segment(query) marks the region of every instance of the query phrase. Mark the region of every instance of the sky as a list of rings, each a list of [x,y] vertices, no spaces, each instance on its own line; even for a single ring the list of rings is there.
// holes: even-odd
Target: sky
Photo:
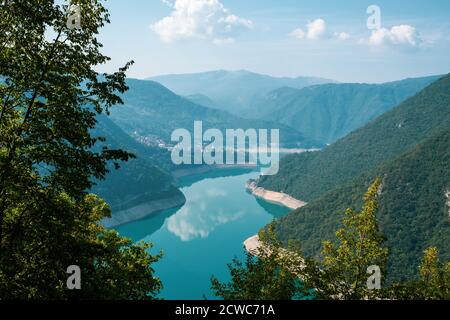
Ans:
[[[246,70],[276,76],[316,76],[343,82],[363,82],[376,83],[429,75],[450,73],[450,1],[436,0],[411,0],[407,1],[361,0],[322,1],[292,0],[107,0],[106,5],[111,15],[111,24],[104,27],[99,38],[104,45],[104,53],[112,58],[111,62],[98,68],[103,72],[113,72],[131,59],[136,62],[127,75],[139,79],[162,74],[193,73],[214,70]]]

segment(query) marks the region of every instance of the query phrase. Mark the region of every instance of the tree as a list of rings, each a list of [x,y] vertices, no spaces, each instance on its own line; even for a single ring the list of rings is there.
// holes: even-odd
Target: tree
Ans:
[[[245,264],[238,259],[234,259],[232,263],[228,265],[231,276],[231,283],[221,283],[214,275],[211,280],[214,294],[227,300],[284,300],[297,298],[299,292],[303,292],[301,288],[302,285],[297,276],[288,268],[289,264],[285,263],[285,251],[276,237],[274,232],[273,225],[269,225],[268,229],[260,231],[259,236],[261,243],[260,247],[253,253],[247,252],[246,257]]]
[[[381,187],[381,182],[378,178],[369,188],[364,197],[365,202],[361,212],[348,209],[343,220],[343,227],[336,232],[338,243],[325,241],[323,245],[323,259],[322,263],[303,256],[299,244],[290,242],[287,249],[283,248],[275,233],[273,224],[260,232],[260,238],[261,244],[257,252],[257,259],[248,253],[245,265],[236,258],[229,267],[232,280],[227,284],[223,284],[213,277],[212,286],[216,295],[228,299],[283,299],[302,298],[314,296],[319,299],[365,299],[381,297],[383,291],[369,290],[367,286],[367,268],[375,264],[384,272],[388,250],[382,246],[384,239],[379,230],[376,215],[378,204],[377,198]]]
[[[81,28],[73,28],[67,20],[71,12],[68,5],[50,0],[9,0],[1,2],[0,15],[0,298],[153,298],[162,285],[154,276],[150,264],[161,257],[148,254],[149,245],[136,245],[99,225],[99,221],[110,214],[108,207],[102,200],[88,193],[96,180],[105,178],[108,162],[112,161],[117,169],[120,161],[125,161],[134,155],[121,150],[113,150],[101,145],[103,138],[90,136],[98,114],[107,113],[111,106],[122,103],[119,94],[126,91],[125,74],[132,62],[112,74],[98,74],[93,67],[106,63],[110,59],[99,51],[102,46],[97,38],[100,28],[109,22],[109,14],[99,0],[74,0],[70,3],[77,6],[81,15]],[[79,265],[82,273],[82,290],[69,291],[65,288],[66,268],[70,265]]]
[[[419,269],[421,281],[425,290],[424,298],[431,299],[441,299],[450,300],[450,263],[440,263],[439,254],[437,247],[430,247],[424,251],[423,259]]]
[[[368,273],[368,267],[375,266],[383,273],[386,265],[389,249],[381,247],[385,239],[379,230],[376,214],[378,207],[378,197],[381,187],[381,180],[377,179],[370,187],[364,197],[364,203],[361,213],[349,208],[346,212],[343,221],[343,227],[336,232],[337,242],[324,241],[322,253],[323,257],[323,263],[320,270],[312,272],[310,268],[305,270],[319,277],[304,277],[310,281],[309,285],[316,289],[317,296],[330,299],[357,299],[374,298],[380,295],[380,291],[369,289],[367,285]]]
[[[394,283],[388,291],[388,297],[393,299],[412,300],[450,300],[450,263],[444,263],[439,260],[439,250],[435,247],[430,247],[425,250],[419,269],[420,278],[402,282]]]

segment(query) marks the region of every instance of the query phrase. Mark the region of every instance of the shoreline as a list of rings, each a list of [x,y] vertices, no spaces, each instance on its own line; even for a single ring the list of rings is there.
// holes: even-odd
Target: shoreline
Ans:
[[[177,195],[167,198],[165,198],[144,202],[126,209],[120,210],[112,213],[111,217],[102,219],[101,224],[107,228],[111,228],[146,218],[150,216],[155,215],[162,211],[182,206],[186,203],[186,199],[183,193],[179,192]],[[175,180],[175,181],[180,178],[187,177],[210,172],[216,170],[239,169],[254,169],[258,166],[250,164],[244,164],[242,165],[225,165],[203,166],[195,168],[184,169],[176,170],[171,173]]]
[[[254,164],[232,164],[230,165],[224,164],[220,165],[205,165],[197,167],[182,169],[178,169],[171,172],[172,176],[176,179],[207,173],[216,170],[239,169],[255,169],[259,167]]]
[[[259,248],[261,247],[261,243],[258,235],[254,235],[250,237],[243,242],[245,249],[247,252],[255,256],[257,256]]]
[[[132,222],[143,219],[156,214],[164,210],[172,209],[181,206],[185,204],[186,200],[182,193],[172,197],[154,200],[137,205],[127,209],[112,213],[111,218],[105,218],[100,222],[104,227],[109,228],[115,227]]]
[[[303,201],[296,199],[289,195],[284,193],[275,191],[267,190],[261,187],[258,187],[256,181],[252,180],[248,180],[246,184],[246,189],[251,192],[254,196],[262,199],[269,202],[284,206],[290,209],[294,210],[302,207],[307,205],[307,203]]]

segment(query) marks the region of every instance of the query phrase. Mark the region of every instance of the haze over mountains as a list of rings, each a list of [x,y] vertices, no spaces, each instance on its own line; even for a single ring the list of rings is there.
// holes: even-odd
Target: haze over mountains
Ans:
[[[164,85],[176,93],[184,96],[196,104],[225,111],[247,119],[264,120],[278,123],[292,128],[309,138],[325,145],[333,142],[394,107],[440,77],[434,76],[408,79],[380,84],[338,83],[334,81],[320,78],[303,77],[291,78],[277,78],[245,71],[213,71],[203,73],[175,75],[166,75],[149,78]]]
[[[164,75],[147,78],[160,83],[179,95],[188,96],[201,94],[209,98],[214,104],[216,108],[238,115],[242,115],[242,112],[251,106],[255,100],[263,97],[266,93],[282,87],[303,88],[311,85],[335,82],[335,81],[326,79],[311,77],[299,77],[295,78],[279,77],[274,77],[255,73],[244,70],[236,71],[231,71],[220,70],[216,71],[189,74],[169,75]]]
[[[129,134],[139,137],[152,137],[163,140],[166,144],[171,142],[171,134],[176,129],[184,128],[193,132],[194,121],[202,120],[204,130],[211,128],[217,128],[224,133],[226,129],[280,129],[280,144],[286,146],[310,148],[324,145],[311,139],[291,127],[270,121],[245,119],[222,110],[210,108],[196,104],[188,99],[174,93],[157,82],[144,80],[127,79],[128,91],[123,95],[124,105],[111,110],[111,119]]]
[[[328,144],[333,142],[401,103],[407,98],[413,95],[440,77],[440,75],[420,78],[409,79],[381,84],[329,84],[312,86],[301,89],[284,87],[271,92],[253,103],[251,108],[247,109],[243,116],[254,119],[270,119],[289,126],[302,132],[316,140]]]

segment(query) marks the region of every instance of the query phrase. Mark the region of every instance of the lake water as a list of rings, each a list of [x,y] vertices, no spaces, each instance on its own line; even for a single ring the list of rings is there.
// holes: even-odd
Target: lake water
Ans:
[[[259,229],[271,221],[288,213],[289,209],[257,199],[245,190],[245,181],[258,176],[259,172],[252,172],[237,169],[211,173],[183,180],[181,189],[187,200],[186,204],[180,208],[161,212],[146,219],[130,223],[116,228],[121,235],[129,237],[136,241],[143,240],[154,243],[155,247],[151,252],[163,251],[164,255],[161,261],[154,265],[156,275],[160,277],[164,287],[159,297],[166,299],[201,299],[205,296],[209,299],[213,298],[210,288],[210,279],[213,274],[222,281],[229,280],[227,265],[234,257],[243,258],[245,254],[243,247],[243,241],[257,233]]]

